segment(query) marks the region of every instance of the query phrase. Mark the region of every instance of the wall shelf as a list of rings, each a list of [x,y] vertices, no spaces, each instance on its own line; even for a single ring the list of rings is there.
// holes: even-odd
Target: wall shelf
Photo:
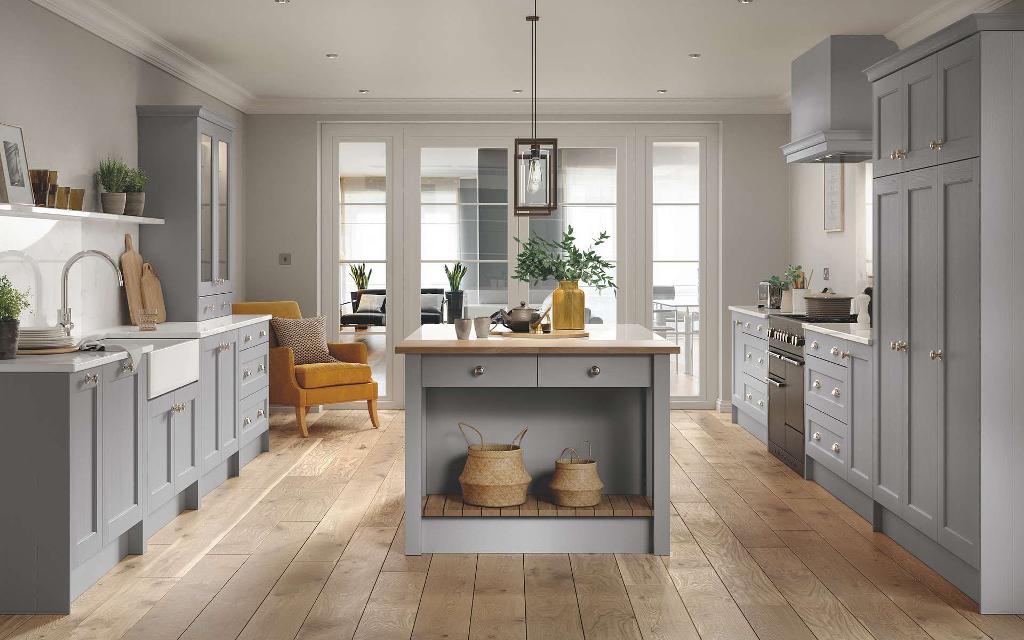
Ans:
[[[59,209],[13,204],[0,204],[0,217],[13,217],[56,220],[71,220],[144,225],[164,225],[164,219],[136,216],[131,216],[94,212]]]

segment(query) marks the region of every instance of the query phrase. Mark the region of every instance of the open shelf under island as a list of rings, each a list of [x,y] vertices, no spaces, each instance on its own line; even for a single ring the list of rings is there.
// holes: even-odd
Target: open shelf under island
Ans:
[[[396,351],[405,355],[406,411],[406,553],[652,553],[668,556],[670,544],[669,493],[669,356],[679,348],[639,325],[587,325],[589,337],[536,340],[494,337],[458,341],[451,325],[428,325],[419,329],[398,345]],[[523,461],[532,478],[527,502],[519,508],[483,509],[462,503],[458,478],[466,457],[466,443],[457,425],[464,421],[480,429],[489,442],[508,442],[524,426],[530,428],[523,442]],[[563,508],[551,503],[548,487],[558,455],[566,447],[579,447],[590,441],[606,494],[597,507],[580,509]]]

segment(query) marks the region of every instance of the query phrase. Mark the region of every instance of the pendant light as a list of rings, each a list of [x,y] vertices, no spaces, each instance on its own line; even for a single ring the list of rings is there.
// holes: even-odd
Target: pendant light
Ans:
[[[537,138],[537,26],[539,19],[535,0],[533,15],[525,17],[531,28],[531,138],[516,138],[515,143],[515,165],[514,169],[515,197],[514,215],[549,215],[557,209],[557,140],[553,138]]]

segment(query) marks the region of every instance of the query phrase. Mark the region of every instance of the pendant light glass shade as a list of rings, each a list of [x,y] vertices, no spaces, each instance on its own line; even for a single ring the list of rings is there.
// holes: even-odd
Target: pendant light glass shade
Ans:
[[[520,138],[515,140],[515,157],[514,178],[516,187],[515,192],[515,215],[549,215],[557,209],[557,139]]]

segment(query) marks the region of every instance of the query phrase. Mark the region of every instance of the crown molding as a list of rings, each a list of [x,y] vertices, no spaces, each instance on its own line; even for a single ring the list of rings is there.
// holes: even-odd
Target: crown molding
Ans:
[[[255,95],[143,26],[129,19],[99,0],[31,0],[36,4],[44,8],[221,101],[244,112],[248,111],[256,100]]]
[[[885,37],[894,42],[902,49],[910,46],[945,27],[971,14],[992,12],[1009,3],[1012,0],[943,0],[886,33]]]
[[[490,113],[498,113],[510,115],[530,114],[530,99],[430,99],[322,98],[304,99],[282,98],[263,98],[251,103],[249,113],[284,115],[294,114],[341,115],[460,115]],[[624,114],[681,115],[789,114],[789,102],[786,96],[709,99],[538,99],[538,109],[544,116],[559,115],[619,115]]]

